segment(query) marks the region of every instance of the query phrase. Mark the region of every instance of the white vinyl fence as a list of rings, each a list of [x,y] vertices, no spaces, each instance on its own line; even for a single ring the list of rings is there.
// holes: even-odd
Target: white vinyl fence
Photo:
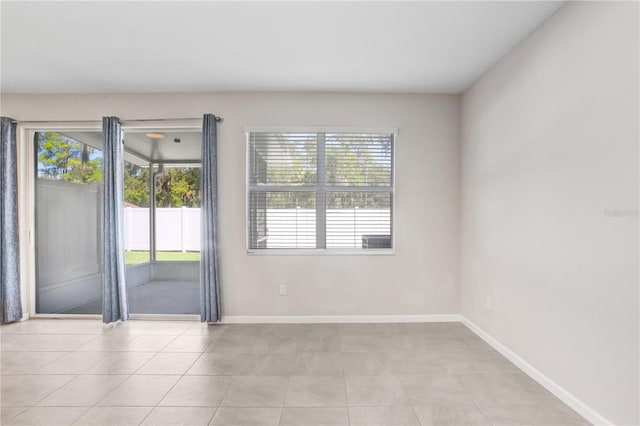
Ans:
[[[326,215],[327,224],[326,229],[327,235],[326,242],[328,248],[361,248],[363,235],[390,235],[391,220],[389,209],[328,209]],[[266,217],[267,239],[267,248],[315,248],[316,216],[314,209],[268,209]],[[156,208],[156,245],[158,251],[200,251],[200,208]],[[125,250],[149,250],[149,208],[127,208],[125,210]]]
[[[362,235],[390,235],[391,223],[391,217],[389,209],[327,209],[326,214],[326,242],[327,248],[362,248]],[[268,209],[266,222],[267,232],[267,248],[315,248],[316,242],[316,215],[314,209]]]
[[[156,208],[156,249],[160,251],[200,251],[200,208]],[[130,251],[141,250],[145,251],[150,249],[149,236],[149,209],[126,207],[124,215],[125,231],[125,250]]]

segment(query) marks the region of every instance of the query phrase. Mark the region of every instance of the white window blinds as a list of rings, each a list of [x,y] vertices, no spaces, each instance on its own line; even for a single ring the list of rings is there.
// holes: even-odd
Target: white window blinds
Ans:
[[[249,250],[268,249],[388,249],[392,247],[394,140],[393,134],[343,133],[295,133],[251,132],[248,136],[247,194],[248,200],[248,246]]]

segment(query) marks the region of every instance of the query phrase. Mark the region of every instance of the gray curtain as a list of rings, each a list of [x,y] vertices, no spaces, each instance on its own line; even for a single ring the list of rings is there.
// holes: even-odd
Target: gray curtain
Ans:
[[[203,119],[202,140],[201,198],[201,264],[200,268],[201,312],[201,322],[216,322],[221,320],[221,310],[219,280],[219,267],[217,251],[217,119],[213,114],[205,114]]]
[[[125,277],[123,204],[124,179],[123,145],[121,125],[118,117],[103,117],[103,126],[104,147],[103,156],[103,171],[104,181],[102,211],[103,229],[103,275],[102,279],[103,297],[103,323],[128,320],[129,315]]]
[[[19,250],[18,228],[17,169],[17,152],[16,129],[15,121],[1,116],[0,121],[0,256],[0,318],[2,323],[7,323],[22,319],[22,310],[20,289]]]

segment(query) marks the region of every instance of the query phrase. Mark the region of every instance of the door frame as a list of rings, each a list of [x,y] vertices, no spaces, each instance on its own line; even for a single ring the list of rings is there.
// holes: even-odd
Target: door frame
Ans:
[[[18,199],[20,273],[21,303],[23,311],[22,321],[32,318],[86,319],[102,319],[102,314],[45,314],[36,312],[36,262],[35,237],[36,207],[35,203],[36,165],[36,155],[34,143],[34,136],[37,131],[93,131],[102,132],[102,121],[61,121],[28,121],[18,122],[16,131],[17,141]],[[202,129],[202,119],[159,119],[157,120],[121,120],[123,132],[133,129],[139,130],[151,127],[156,130],[189,129]],[[131,314],[130,319],[151,320],[200,320],[198,315]]]

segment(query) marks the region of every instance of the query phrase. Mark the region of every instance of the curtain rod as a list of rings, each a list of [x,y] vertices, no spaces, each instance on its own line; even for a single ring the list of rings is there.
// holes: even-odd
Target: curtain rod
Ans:
[[[20,124],[27,123],[85,123],[89,124],[100,123],[102,122],[99,120],[38,120],[32,121],[26,120],[22,121],[18,120],[11,120],[12,123]],[[202,117],[185,117],[181,118],[169,118],[147,119],[122,119],[119,121],[124,122],[132,123],[139,122],[153,122],[176,121],[202,120]],[[214,115],[216,122],[223,122],[225,118],[218,116]]]

